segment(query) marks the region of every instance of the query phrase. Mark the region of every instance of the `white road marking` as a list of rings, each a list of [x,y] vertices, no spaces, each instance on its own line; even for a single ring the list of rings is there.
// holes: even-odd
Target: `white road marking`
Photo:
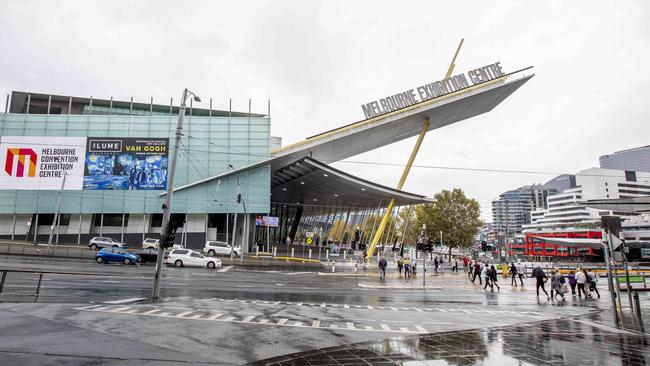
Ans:
[[[403,332],[409,332],[409,329],[404,327],[402,327],[399,329]]]
[[[213,320],[218,318],[222,316],[224,314],[219,314],[221,313],[217,314],[211,316],[206,319],[210,320]]]
[[[368,310],[373,310],[373,307],[369,305],[367,307]]]
[[[350,329],[356,329],[353,323],[351,322],[346,322],[347,328]]]
[[[327,304],[323,303],[319,306],[322,308],[326,307],[326,305]]]
[[[331,326],[330,324],[330,328],[335,329],[339,328],[338,327],[336,324],[332,324]]]
[[[412,309],[419,312],[422,312],[422,310],[418,308],[413,307]]]
[[[392,331],[392,329],[387,325],[383,323],[381,323],[380,326],[383,330],[390,331]]]
[[[368,330],[372,330],[375,329],[371,326],[365,326],[365,329]]]
[[[105,304],[111,304],[115,305],[128,303],[133,302],[142,301],[140,300],[145,300],[145,298],[129,298],[125,299],[109,301],[102,302]],[[110,282],[119,283],[119,281],[101,281],[104,282]]]
[[[423,327],[418,325],[414,325],[415,328],[422,333],[428,333],[428,331]]]
[[[262,319],[258,322],[261,324],[267,324],[271,321],[268,319]]]
[[[151,314],[162,311],[159,309],[153,309],[148,311],[147,311],[142,314],[145,314],[147,315]]]
[[[123,312],[126,313],[132,314],[137,312],[139,310],[137,309],[133,309],[129,310]]]
[[[246,318],[242,319],[242,322],[250,322],[251,320],[255,318],[255,316],[247,316]]]
[[[296,321],[294,324],[294,326],[301,327],[303,324],[304,323],[300,321]]]
[[[347,309],[351,308],[350,307],[348,304],[344,304],[344,308]]]
[[[313,321],[311,326],[316,328],[320,326],[320,320],[315,320]]]
[[[91,305],[82,307],[78,308],[75,309],[79,310],[88,310],[97,308],[102,307],[104,306],[102,305]]]
[[[131,308],[132,307],[122,307],[120,308],[115,309],[112,311],[116,312],[120,312]]]
[[[200,318],[204,315],[202,314],[195,314],[197,315],[193,315],[191,318],[195,319]]]
[[[299,306],[302,306],[303,304],[304,303],[300,302],[295,305]]]
[[[217,272],[221,273],[226,272],[235,267],[231,265],[232,266],[227,266],[222,268],[222,269],[217,270]]]
[[[176,317],[183,317],[194,312],[195,311],[187,311],[176,315]]]
[[[288,320],[287,318],[283,318],[279,320],[278,320],[276,324],[279,325],[284,325]]]

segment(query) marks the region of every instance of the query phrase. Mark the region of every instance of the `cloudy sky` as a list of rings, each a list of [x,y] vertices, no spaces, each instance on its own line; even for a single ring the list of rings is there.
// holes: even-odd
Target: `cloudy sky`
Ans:
[[[14,90],[103,98],[168,101],[171,96],[177,99],[183,87],[189,87],[206,99],[212,96],[216,108],[225,108],[230,97],[236,109],[246,110],[248,98],[253,98],[253,111],[266,111],[266,99],[272,99],[272,134],[283,137],[285,144],[364,118],[360,104],[442,78],[461,36],[466,42],[457,62],[457,73],[500,60],[505,72],[532,65],[537,76],[490,113],[428,133],[416,163],[420,165],[568,173],[598,165],[598,156],[618,150],[650,144],[650,74],[645,70],[650,61],[650,1],[449,1],[446,6],[440,1],[157,1],[51,1],[3,0],[0,4],[0,92],[6,94]],[[442,189],[460,188],[480,202],[484,219],[490,221],[490,202],[502,191],[552,178],[551,174],[490,173],[470,171],[420,168],[412,171],[404,190],[431,196]],[[355,161],[405,163],[415,137],[350,159]],[[401,171],[340,161],[336,167],[390,186],[396,185]]]

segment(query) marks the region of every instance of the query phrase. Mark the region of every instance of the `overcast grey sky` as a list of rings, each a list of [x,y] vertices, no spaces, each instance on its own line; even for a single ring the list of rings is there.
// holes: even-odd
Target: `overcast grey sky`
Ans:
[[[150,96],[165,104],[171,96],[177,100],[183,87],[189,87],[205,98],[213,96],[216,108],[227,108],[228,98],[233,98],[234,108],[246,111],[248,98],[253,98],[253,111],[265,111],[268,97],[272,103],[272,134],[283,137],[285,144],[364,118],[360,104],[442,78],[461,36],[466,40],[457,63],[457,73],[500,60],[505,72],[533,65],[536,76],[492,112],[428,133],[415,164],[458,167],[574,173],[598,164],[598,156],[618,150],[649,144],[650,76],[650,1],[507,1],[307,1],[50,1],[4,0],[0,3],[0,93],[21,90],[58,94],[147,101]],[[409,192],[432,195],[442,189],[460,188],[480,202],[484,220],[491,221],[490,201],[503,191],[527,184],[545,182],[553,175],[414,169],[404,187]],[[350,159],[360,161],[406,163],[414,137]],[[402,170],[341,162],[334,166],[368,179],[394,187]]]

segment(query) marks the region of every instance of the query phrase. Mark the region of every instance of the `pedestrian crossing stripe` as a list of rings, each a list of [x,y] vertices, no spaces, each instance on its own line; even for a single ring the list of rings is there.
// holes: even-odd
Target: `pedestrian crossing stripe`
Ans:
[[[518,317],[529,316],[537,317],[554,316],[553,314],[533,311],[491,310],[479,308],[433,308],[411,307],[402,307],[371,305],[366,306],[343,304],[298,302],[282,301],[268,301],[252,300],[236,299],[214,298],[209,300],[215,301],[235,303],[246,303],[256,305],[266,304],[279,305],[283,305],[327,308],[327,307],[343,309],[369,311],[381,310],[400,311],[429,312],[454,313],[461,312],[467,314],[509,315]]]
[[[78,307],[73,309],[82,311],[142,316],[172,318],[181,319],[187,321],[206,321],[240,323],[272,326],[293,327],[319,329],[333,329],[344,331],[385,332],[408,334],[418,334],[429,333],[426,328],[419,325],[408,325],[399,327],[399,329],[394,329],[383,323],[377,324],[380,326],[361,324],[342,319],[339,321],[327,321],[315,320],[305,323],[304,319],[302,320],[293,320],[286,318],[275,319],[261,318],[254,316],[239,317],[232,315],[224,317],[222,313],[215,314],[211,313],[207,313],[203,310],[184,311],[179,313],[161,312],[161,309],[150,309],[151,306],[140,306],[135,308],[129,307]]]

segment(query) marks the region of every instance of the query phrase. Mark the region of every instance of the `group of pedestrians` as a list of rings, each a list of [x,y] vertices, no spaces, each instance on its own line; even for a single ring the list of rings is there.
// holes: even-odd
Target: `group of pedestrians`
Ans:
[[[464,260],[464,266],[467,270],[468,275],[473,285],[478,277],[479,285],[483,285],[483,279],[485,283],[483,289],[487,291],[488,285],[493,293],[496,286],[498,292],[500,291],[500,287],[498,284],[498,273],[496,268],[493,264],[489,266],[481,261],[469,261],[465,262]]]
[[[545,294],[548,300],[566,300],[565,296],[569,291],[569,287],[573,297],[584,298],[592,298],[594,292],[599,299],[600,295],[597,288],[598,277],[593,271],[579,268],[575,271],[570,271],[566,278],[558,269],[554,269],[550,270],[550,277],[546,272],[539,264],[536,264],[530,276],[535,279],[536,285],[536,295],[539,299],[540,290]],[[485,291],[489,286],[492,293],[495,287],[500,290],[498,283],[498,274],[494,265],[489,265],[479,260],[473,261],[463,257],[463,264],[470,280],[474,285],[478,278],[479,285],[483,285]],[[519,286],[523,287],[526,274],[526,266],[518,261],[515,265],[514,261],[507,268],[507,272],[511,279],[511,286],[515,287]],[[550,296],[546,289],[546,283],[550,280]]]
[[[400,277],[402,276],[402,271],[404,271],[404,277],[407,278],[415,277],[417,273],[417,259],[406,256],[403,259],[400,255],[397,260],[397,267]]]

